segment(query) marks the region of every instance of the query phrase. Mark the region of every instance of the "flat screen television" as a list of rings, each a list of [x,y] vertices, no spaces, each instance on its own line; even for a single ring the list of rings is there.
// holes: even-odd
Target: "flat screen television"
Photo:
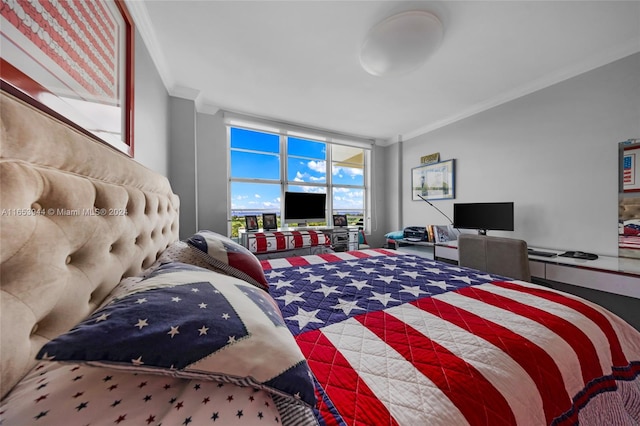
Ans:
[[[296,223],[301,226],[305,226],[307,222],[326,222],[326,193],[294,192],[285,192],[284,203],[284,219],[286,223]]]
[[[514,231],[514,202],[491,202],[489,203],[454,203],[453,210],[453,225],[455,228],[470,229],[477,229],[478,233],[484,235],[489,230],[493,230]]]

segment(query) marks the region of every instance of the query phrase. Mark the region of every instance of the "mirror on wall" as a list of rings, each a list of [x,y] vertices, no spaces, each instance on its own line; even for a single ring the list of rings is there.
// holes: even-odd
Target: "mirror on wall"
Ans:
[[[618,251],[620,257],[640,258],[640,139],[630,139],[619,144],[619,198]]]

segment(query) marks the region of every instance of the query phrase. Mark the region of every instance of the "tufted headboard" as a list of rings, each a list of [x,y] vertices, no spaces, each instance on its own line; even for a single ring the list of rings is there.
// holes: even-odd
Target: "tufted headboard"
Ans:
[[[45,342],[66,331],[93,311],[123,277],[137,274],[151,265],[167,246],[178,239],[178,198],[172,191],[167,179],[108,146],[87,136],[2,90],[0,94],[0,330],[1,392],[2,398],[35,363],[35,355]]]
[[[623,221],[634,219],[640,219],[640,197],[621,197],[619,201],[619,219]]]

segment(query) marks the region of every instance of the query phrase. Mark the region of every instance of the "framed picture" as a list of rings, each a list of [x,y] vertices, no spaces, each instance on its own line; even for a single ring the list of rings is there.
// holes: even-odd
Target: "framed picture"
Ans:
[[[339,227],[347,226],[348,225],[347,220],[347,215],[343,214],[334,214],[333,217],[333,225]]]
[[[61,2],[44,1],[39,4],[25,0],[18,0],[4,4],[0,9],[0,26],[2,30],[2,57],[0,61],[0,74],[3,84],[15,89],[24,100],[66,122],[81,131],[113,146],[133,157],[133,120],[134,30],[133,21],[123,0],[104,0],[100,1],[68,0]]]
[[[411,189],[412,191],[412,200],[419,201],[422,197],[429,200],[446,199],[455,199],[455,159],[445,161],[416,167],[412,169]]]
[[[276,214],[268,213],[262,215],[263,223],[263,229],[266,230],[273,230],[277,229],[277,218]]]
[[[246,227],[245,225],[246,230],[250,231],[254,231],[259,229],[258,227],[258,223],[257,216],[253,215],[247,215],[246,217],[245,215],[245,219]]]
[[[636,144],[628,147],[624,147],[623,157],[622,172],[623,188],[624,192],[640,192],[640,148]]]

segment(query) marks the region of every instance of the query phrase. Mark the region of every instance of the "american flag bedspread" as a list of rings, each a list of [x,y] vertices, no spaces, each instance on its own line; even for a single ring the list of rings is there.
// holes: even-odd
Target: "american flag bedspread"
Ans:
[[[315,376],[318,400],[317,415],[320,423],[328,425],[523,425],[566,424],[631,425],[640,422],[640,333],[613,314],[593,303],[552,289],[410,255],[382,250],[362,251],[262,261],[273,297],[278,301],[287,325],[294,335]]]

